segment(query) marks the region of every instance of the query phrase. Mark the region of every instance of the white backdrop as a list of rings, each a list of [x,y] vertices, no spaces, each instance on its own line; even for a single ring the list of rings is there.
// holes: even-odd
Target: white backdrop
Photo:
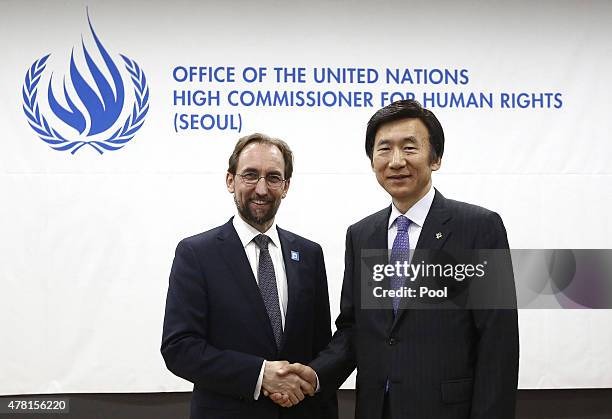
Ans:
[[[482,205],[502,214],[512,248],[610,248],[612,191],[610,161],[612,45],[612,4],[606,1],[480,2],[305,2],[296,6],[270,0],[255,2],[146,2],[92,1],[86,2],[0,1],[0,123],[3,135],[0,157],[0,331],[0,394],[87,392],[148,392],[189,390],[192,386],[166,371],[159,349],[169,269],[178,240],[226,222],[235,209],[224,184],[227,159],[237,138],[257,130],[286,140],[296,153],[295,175],[277,218],[279,225],[321,243],[325,252],[333,319],[338,313],[346,226],[390,203],[371,172],[363,147],[365,123],[381,103],[368,107],[321,107],[173,106],[173,90],[219,90],[222,97],[230,90],[370,91],[376,99],[384,91],[414,92],[419,100],[424,92],[489,93],[496,99],[493,107],[431,107],[445,127],[446,145],[442,168],[434,177],[434,184],[445,196]],[[32,62],[51,53],[38,88],[40,111],[65,135],[79,135],[53,116],[46,101],[49,76],[54,73],[54,90],[62,98],[61,79],[66,74],[69,95],[74,96],[67,67],[73,47],[77,66],[85,70],[80,36],[91,51],[95,51],[87,24],[86,5],[96,32],[118,66],[126,84],[126,106],[116,127],[120,127],[134,104],[133,88],[119,54],[135,59],[146,75],[150,93],[150,110],[142,127],[123,149],[100,154],[87,146],[74,153],[53,150],[31,130],[23,110],[22,85]],[[520,312],[521,355],[520,388],[579,388],[612,386],[612,314],[605,310],[524,310]],[[309,76],[314,68],[371,68],[382,74],[389,68],[467,70],[466,84],[315,84],[310,76],[304,83],[283,83],[268,77],[260,83],[180,83],[172,78],[177,66],[234,66],[238,72],[247,67],[303,67]],[[241,121],[241,130],[174,130],[175,114],[232,114]],[[558,107],[501,108],[501,93],[560,94]]]

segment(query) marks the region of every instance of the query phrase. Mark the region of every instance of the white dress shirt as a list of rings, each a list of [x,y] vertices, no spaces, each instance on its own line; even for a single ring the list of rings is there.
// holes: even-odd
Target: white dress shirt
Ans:
[[[400,212],[392,202],[391,212],[388,223],[388,243],[389,255],[392,248],[397,232],[397,226],[396,219],[401,215],[403,215],[411,221],[408,228],[409,243],[410,251],[415,249],[422,230],[423,225],[431,207],[435,194],[435,190],[432,186],[429,191],[418,201],[404,213]],[[412,258],[413,252],[410,252],[410,258]]]
[[[281,315],[282,328],[284,329],[288,298],[288,288],[285,267],[282,254],[282,249],[275,222],[272,225],[264,234],[270,238],[270,242],[268,247],[274,268],[279,300],[279,304]],[[260,250],[253,240],[256,236],[262,233],[250,225],[241,218],[239,214],[236,214],[233,219],[233,225],[243,246],[256,281],[259,282],[258,273]],[[265,366],[265,360],[262,365],[257,383],[254,392],[254,399],[257,400],[260,394]]]

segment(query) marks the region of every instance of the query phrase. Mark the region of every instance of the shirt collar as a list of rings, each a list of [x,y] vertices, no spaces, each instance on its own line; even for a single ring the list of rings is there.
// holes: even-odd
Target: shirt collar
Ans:
[[[239,237],[243,247],[245,247],[252,242],[253,238],[262,233],[261,233],[242,219],[238,213],[233,218],[232,222],[235,229]],[[280,248],[280,242],[275,221],[271,226],[264,234],[268,236],[273,244],[278,248]]]
[[[430,190],[405,213],[400,212],[394,204],[392,203],[391,213],[389,218],[388,229],[390,229],[394,224],[398,216],[403,215],[409,219],[413,223],[422,228],[425,220],[433,202],[435,194],[435,190],[432,186]]]

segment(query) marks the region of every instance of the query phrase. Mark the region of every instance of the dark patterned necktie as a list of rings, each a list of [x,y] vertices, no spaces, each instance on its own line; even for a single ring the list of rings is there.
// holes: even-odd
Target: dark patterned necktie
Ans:
[[[270,241],[269,237],[263,234],[258,234],[253,240],[260,249],[258,272],[258,279],[260,291],[271,323],[277,348],[280,348],[283,333],[282,326],[281,312],[280,310],[278,292],[274,268],[268,247]]]
[[[395,265],[397,261],[402,264],[405,262],[409,262],[410,248],[409,241],[408,228],[411,221],[403,215],[401,215],[396,218],[397,233],[393,243],[389,264]],[[391,289],[398,290],[404,285],[405,278],[393,275],[391,278]],[[401,297],[393,297],[393,307],[394,315],[397,315]]]

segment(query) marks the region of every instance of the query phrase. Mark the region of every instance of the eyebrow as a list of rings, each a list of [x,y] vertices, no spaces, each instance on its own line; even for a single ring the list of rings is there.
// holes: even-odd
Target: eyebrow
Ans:
[[[258,174],[261,174],[258,169],[256,169],[251,167],[247,167],[242,169],[241,173],[248,172],[254,172]],[[266,173],[266,175],[275,174],[277,174],[282,176],[282,172],[281,171],[276,169],[273,169]]]
[[[418,144],[418,140],[413,136],[403,138],[398,141],[401,142],[405,142],[414,144]],[[389,139],[381,139],[377,144],[377,146],[385,145],[389,145],[394,142],[395,141],[393,141]]]

